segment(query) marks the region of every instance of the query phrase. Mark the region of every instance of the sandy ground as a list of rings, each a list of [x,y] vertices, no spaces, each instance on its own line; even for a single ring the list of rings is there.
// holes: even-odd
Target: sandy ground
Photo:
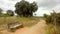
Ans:
[[[40,22],[35,25],[31,27],[27,27],[21,28],[17,30],[13,33],[5,31],[5,33],[4,34],[45,34],[45,32],[46,22],[43,20],[40,21]],[[7,32],[8,33],[6,33],[6,32]]]

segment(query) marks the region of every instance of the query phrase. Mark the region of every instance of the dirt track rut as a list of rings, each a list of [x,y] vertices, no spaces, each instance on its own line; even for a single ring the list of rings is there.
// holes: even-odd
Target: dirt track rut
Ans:
[[[40,21],[40,22],[33,26],[29,28],[27,27],[17,30],[14,34],[45,34],[45,32],[46,22],[43,20]]]
[[[46,22],[44,20],[40,20],[40,22],[39,22],[35,25],[31,27],[26,27],[19,29],[13,33],[5,31],[4,34],[6,33],[7,34],[45,34],[45,32]]]

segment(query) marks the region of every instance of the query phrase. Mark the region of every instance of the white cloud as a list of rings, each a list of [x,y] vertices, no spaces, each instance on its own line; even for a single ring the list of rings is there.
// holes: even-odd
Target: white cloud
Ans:
[[[40,15],[42,16],[44,13],[48,14],[53,11],[50,11],[54,9],[56,12],[60,12],[60,0],[25,0],[27,1],[31,3],[31,2],[36,1],[39,7],[39,8],[36,13],[37,13],[37,16],[41,16]],[[18,2],[22,0],[0,0],[0,8],[1,8],[5,11],[10,9],[11,10],[15,10],[15,9],[14,5]]]
[[[58,5],[53,8],[56,12],[60,12],[60,5]]]
[[[46,14],[51,15],[49,14],[53,12],[51,10],[47,10],[47,8],[42,7],[38,7],[40,8],[36,11],[38,12],[33,13],[37,15],[35,16],[43,16],[43,14]]]
[[[39,7],[43,6],[44,7],[52,8],[57,5],[60,4],[60,0],[36,0],[38,4]]]

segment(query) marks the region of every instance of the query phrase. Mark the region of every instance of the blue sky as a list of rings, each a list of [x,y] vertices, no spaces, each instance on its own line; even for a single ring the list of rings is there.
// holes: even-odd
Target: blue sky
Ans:
[[[53,11],[51,10],[55,10],[56,12],[60,12],[60,0],[25,0],[31,3],[34,1],[37,3],[38,7],[38,8],[37,12],[34,12],[38,15],[36,16],[43,16],[44,13],[49,14]],[[0,8],[4,9],[3,10],[4,13],[6,10],[13,10],[14,11],[15,9],[14,5],[18,2],[22,0],[0,0]]]

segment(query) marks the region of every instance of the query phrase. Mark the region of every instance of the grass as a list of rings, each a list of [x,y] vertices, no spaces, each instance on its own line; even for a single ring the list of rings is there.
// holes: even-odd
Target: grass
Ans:
[[[60,27],[56,26],[54,26],[51,24],[49,24],[46,29],[46,31],[47,33],[45,34],[60,34]]]
[[[35,17],[31,17],[25,18],[27,17],[0,17],[0,31],[7,29],[7,24],[11,22],[15,22],[16,21],[23,24],[25,26],[29,27],[36,24],[37,23],[38,23],[40,18]],[[55,28],[50,24],[46,27],[46,31],[47,33],[45,34],[53,34],[54,31],[55,33]],[[59,31],[60,27],[56,27],[58,28],[58,32],[60,33],[60,29]],[[1,31],[0,34],[2,34]]]
[[[3,30],[7,29],[7,24],[11,22],[15,22],[16,21],[23,24],[24,26],[28,26],[29,27],[39,22],[39,18],[35,17],[27,17],[29,18],[23,17],[0,17],[0,31]]]
[[[54,29],[52,25],[50,24],[49,24],[46,29],[46,31],[47,33],[45,34],[53,34]]]

